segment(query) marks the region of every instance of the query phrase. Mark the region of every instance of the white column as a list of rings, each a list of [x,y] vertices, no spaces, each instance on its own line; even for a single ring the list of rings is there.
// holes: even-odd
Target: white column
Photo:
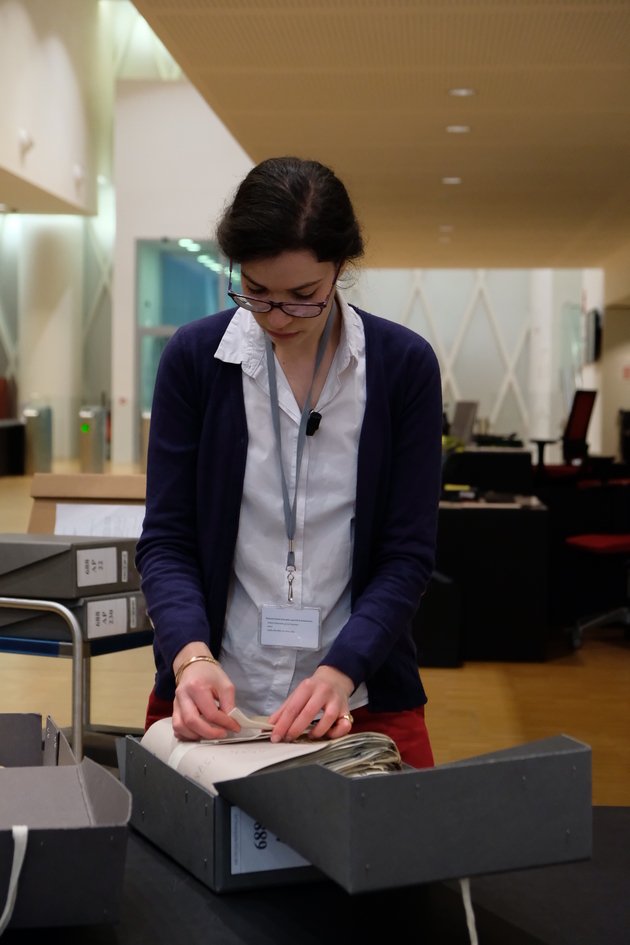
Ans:
[[[584,388],[598,391],[589,427],[587,439],[589,451],[594,454],[602,454],[602,412],[603,408],[602,395],[602,373],[600,361],[584,365],[582,371],[582,380]],[[604,269],[583,269],[582,274],[582,306],[583,316],[592,309],[598,309],[603,315],[604,307]]]
[[[550,439],[557,434],[552,428],[552,376],[553,318],[553,269],[536,269],[531,271],[531,329],[529,395],[530,415],[530,434],[531,438]]]
[[[51,405],[53,412],[53,458],[66,459],[75,456],[78,449],[78,414],[81,396],[83,286],[83,218],[70,216],[40,216],[22,215],[21,220],[21,240],[18,278],[19,320],[19,395],[22,404],[30,401]]]

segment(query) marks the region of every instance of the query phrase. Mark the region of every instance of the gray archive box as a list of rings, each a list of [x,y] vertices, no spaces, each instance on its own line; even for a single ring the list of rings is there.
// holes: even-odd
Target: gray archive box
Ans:
[[[0,596],[48,599],[77,599],[88,594],[100,595],[139,589],[141,578],[135,567],[136,539],[88,538],[69,536],[0,533]]]
[[[49,717],[42,751],[42,717],[34,714],[0,714],[0,815],[0,898],[4,904],[13,860],[12,826],[25,824],[28,828],[26,854],[18,885],[17,898],[9,928],[24,928],[99,924],[119,921],[131,796],[125,787],[105,769],[86,758],[78,766],[63,734]]]
[[[82,629],[84,639],[89,640],[151,630],[152,626],[147,611],[146,600],[140,590],[124,592],[119,594],[84,597],[76,601],[61,601],[76,617]],[[72,635],[66,621],[56,613],[36,613],[22,609],[0,608],[0,636],[72,641]]]
[[[122,775],[134,798],[132,825],[215,891],[312,879],[325,874],[352,894],[415,884],[580,860],[590,857],[592,840],[591,753],[589,746],[563,735],[510,749],[420,771],[406,767],[403,772],[350,779],[315,764],[219,783],[219,799],[191,780],[178,774],[128,737]],[[230,875],[229,802],[266,827],[314,866],[268,873]]]
[[[218,893],[259,887],[317,881],[326,877],[311,865],[236,874],[231,873],[231,841],[232,805],[223,797],[214,795],[195,782],[181,775],[144,748],[136,738],[129,736],[116,741],[121,780],[131,792],[133,799],[131,825],[189,871],[206,886]]]

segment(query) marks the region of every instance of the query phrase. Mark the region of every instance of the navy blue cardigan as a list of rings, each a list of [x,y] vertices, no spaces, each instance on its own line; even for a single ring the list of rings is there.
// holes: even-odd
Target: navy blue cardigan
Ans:
[[[441,393],[439,367],[429,343],[401,325],[358,311],[365,328],[367,399],[359,446],[350,618],[323,661],[347,674],[356,684],[367,681],[370,711],[403,711],[427,702],[419,677],[410,624],[433,568],[441,467]],[[228,310],[181,327],[166,346],[158,370],[152,410],[148,463],[146,519],[137,550],[137,564],[155,631],[156,695],[166,700],[174,697],[173,659],[182,647],[193,641],[204,641],[218,658],[224,629],[229,584],[238,531],[248,440],[241,367],[213,357],[235,310]]]

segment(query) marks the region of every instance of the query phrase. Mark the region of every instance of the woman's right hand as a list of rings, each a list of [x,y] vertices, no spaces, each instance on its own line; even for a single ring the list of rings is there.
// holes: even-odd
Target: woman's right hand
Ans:
[[[225,737],[227,731],[240,732],[240,725],[233,719],[229,718],[228,714],[235,706],[235,688],[228,676],[218,664],[200,660],[190,664],[183,670],[179,684],[176,689],[173,710],[173,730],[178,739],[196,741],[202,738],[215,739]],[[181,665],[192,656],[211,655],[208,647],[199,643],[186,645],[178,654],[173,663],[173,670],[176,674]]]

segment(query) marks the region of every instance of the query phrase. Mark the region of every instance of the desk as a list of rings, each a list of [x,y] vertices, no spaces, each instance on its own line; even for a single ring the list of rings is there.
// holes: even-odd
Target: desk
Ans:
[[[462,594],[462,659],[474,660],[535,661],[544,659],[547,627],[547,509],[536,497],[522,496],[512,503],[440,502],[436,557],[436,570],[454,579]]]
[[[459,891],[453,886],[439,883],[352,898],[330,882],[216,896],[159,851],[132,831],[129,842],[121,923],[117,926],[58,930],[8,931],[3,938],[3,945],[48,945],[52,937],[66,945],[355,945],[379,945],[409,941],[424,945],[465,945],[469,942]],[[471,884],[480,941],[485,945],[627,945],[630,922],[630,808],[603,807],[594,809],[594,858],[587,862],[473,879]]]

